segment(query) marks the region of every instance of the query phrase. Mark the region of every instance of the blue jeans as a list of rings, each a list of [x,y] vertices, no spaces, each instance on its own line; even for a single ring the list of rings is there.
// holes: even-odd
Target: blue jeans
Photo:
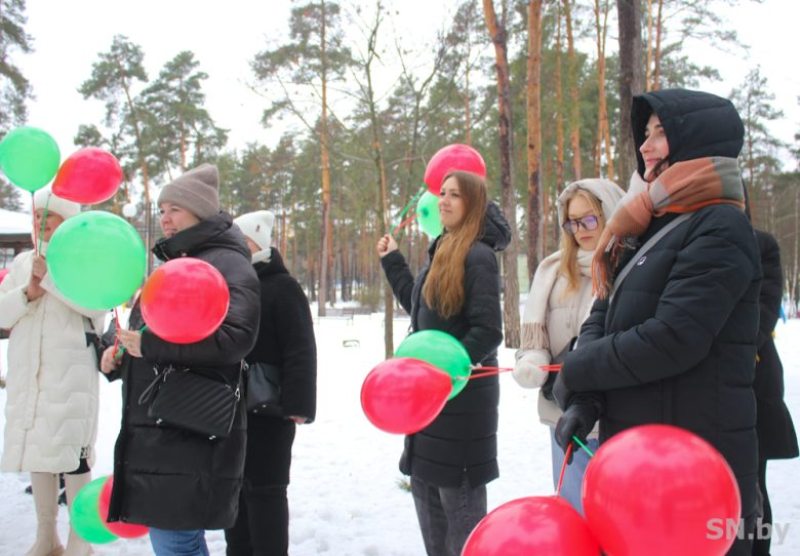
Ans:
[[[411,488],[423,540],[428,556],[459,556],[470,533],[487,512],[487,501],[486,486],[471,487],[465,476],[460,487],[451,488],[439,487],[411,475]]]
[[[581,496],[581,489],[583,477],[589,462],[590,456],[581,448],[576,445],[573,448],[573,460],[566,468],[560,494],[566,501],[583,516],[583,510]],[[559,476],[564,459],[564,452],[555,440],[554,427],[550,427],[552,462],[552,466],[554,489],[557,488]],[[587,439],[586,445],[592,452],[596,452],[599,446],[599,439]]]
[[[151,544],[156,556],[209,556],[209,552],[205,540],[205,532],[203,529],[195,530],[171,530],[159,529],[151,527],[149,531]]]

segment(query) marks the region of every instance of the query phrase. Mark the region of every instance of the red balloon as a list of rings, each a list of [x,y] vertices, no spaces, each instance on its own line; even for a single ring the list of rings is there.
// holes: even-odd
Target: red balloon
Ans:
[[[98,499],[99,510],[99,514],[104,524],[111,532],[119,537],[126,538],[134,538],[144,536],[149,530],[147,526],[119,521],[117,522],[108,522],[108,517],[111,493],[113,488],[113,477],[111,474],[104,483]]]
[[[646,554],[650,556],[698,555],[709,556],[726,554],[736,537],[725,533],[729,523],[737,524],[740,514],[740,495],[735,477],[722,455],[703,439],[684,429],[665,425],[646,425],[633,428],[617,435],[601,446],[589,463],[583,482],[583,505],[587,521],[606,553],[618,556]]]
[[[462,552],[462,556],[559,556],[563,555],[578,556],[599,556],[600,550],[598,542],[579,513],[562,498],[551,496],[535,496],[513,500],[502,505],[493,510],[480,521],[468,538]]]
[[[378,428],[388,433],[412,434],[422,429],[432,422],[443,408],[452,389],[450,376],[427,362],[412,358],[400,357],[386,360],[374,367],[366,377],[361,390],[361,402],[363,410],[368,419]]]
[[[110,153],[102,149],[94,147],[87,147],[77,151],[67,158],[61,165],[53,182],[52,191],[57,196],[82,204],[91,204],[100,203],[113,197],[123,179],[123,172],[117,159]]]
[[[200,341],[215,332],[224,320],[229,308],[229,292],[227,284],[221,273],[209,263],[189,256],[168,261],[153,272],[144,285],[141,295],[141,309],[143,318],[149,329],[158,336],[167,341],[180,344],[186,344]]]
[[[5,279],[9,272],[9,269],[5,268],[1,269],[0,270],[0,283],[2,283],[4,279]]]
[[[438,196],[445,176],[452,171],[456,170],[474,173],[482,177],[486,177],[486,165],[481,155],[472,147],[462,144],[452,144],[442,148],[434,154],[428,163],[425,171],[423,180],[431,193]]]

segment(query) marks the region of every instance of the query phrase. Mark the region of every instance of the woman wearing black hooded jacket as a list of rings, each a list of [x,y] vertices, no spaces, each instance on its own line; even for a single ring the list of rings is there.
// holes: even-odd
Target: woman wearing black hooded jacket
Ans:
[[[554,387],[556,398],[566,411],[557,425],[556,438],[565,448],[574,434],[583,437],[599,417],[601,443],[618,433],[637,425],[660,423],[682,427],[702,437],[723,454],[738,480],[746,532],[752,531],[757,510],[757,467],[756,410],[753,385],[759,312],[758,301],[761,273],[758,250],[750,223],[744,213],[744,196],[736,158],[743,143],[743,124],[730,101],[702,92],[674,89],[647,93],[633,98],[632,125],[639,165],[628,193],[605,228],[596,252],[593,273],[598,299],[581,331],[577,349],[567,355]],[[690,215],[658,241],[645,255],[636,254],[640,246],[683,213]],[[637,262],[613,292],[609,276],[633,259]],[[750,554],[750,540],[736,540],[729,554]]]
[[[473,364],[497,366],[496,349],[502,339],[502,317],[499,293],[499,273],[495,252],[504,249],[510,241],[510,227],[496,205],[488,203],[485,182],[478,176],[464,172],[454,172],[444,178],[439,201],[440,218],[445,231],[431,244],[429,264],[414,279],[394,239],[387,235],[378,242],[377,250],[385,273],[396,298],[411,317],[411,330],[439,330],[451,334],[464,345]],[[411,477],[411,487],[423,539],[428,556],[458,556],[469,534],[486,513],[486,484],[499,476],[496,454],[499,390],[497,376],[469,381],[463,391],[448,402],[438,417],[424,429],[406,438],[399,469]]]
[[[204,164],[179,177],[163,188],[159,197],[160,223],[165,236],[152,250],[163,261],[185,256],[195,257],[212,265],[223,275],[230,293],[229,308],[222,325],[210,336],[196,343],[176,344],[163,340],[148,330],[140,331],[144,323],[138,302],[134,307],[129,318],[129,330],[118,330],[120,343],[126,350],[120,362],[115,359],[115,346],[110,346],[103,354],[101,368],[111,379],[123,378],[123,416],[114,456],[114,480],[108,520],[149,525],[151,542],[156,556],[208,556],[203,530],[231,527],[236,518],[245,462],[246,421],[244,404],[240,402],[229,437],[215,439],[179,428],[158,423],[147,415],[148,406],[137,402],[154,377],[154,369],[163,369],[170,365],[189,369],[237,387],[240,376],[241,362],[254,346],[259,323],[260,297],[258,280],[250,262],[250,254],[243,236],[228,214],[219,211],[217,170],[215,166]],[[203,302],[199,291],[197,302]]]

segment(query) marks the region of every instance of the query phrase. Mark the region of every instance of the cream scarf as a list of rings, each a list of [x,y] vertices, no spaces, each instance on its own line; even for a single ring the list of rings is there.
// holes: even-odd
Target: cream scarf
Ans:
[[[550,350],[549,334],[547,328],[549,299],[560,274],[561,251],[559,250],[544,259],[538,266],[526,303],[522,319],[521,344],[521,349],[527,350],[536,349]],[[591,277],[591,270],[593,251],[578,250],[577,261],[581,276]]]

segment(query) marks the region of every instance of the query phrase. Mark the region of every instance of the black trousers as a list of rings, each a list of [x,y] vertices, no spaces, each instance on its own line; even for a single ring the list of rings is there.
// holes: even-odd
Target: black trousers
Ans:
[[[291,460],[291,450],[296,430],[295,423],[283,419],[248,415],[248,429],[244,484],[240,496],[238,517],[233,527],[225,530],[227,556],[287,556],[289,543],[288,532],[289,515],[287,493]]]

